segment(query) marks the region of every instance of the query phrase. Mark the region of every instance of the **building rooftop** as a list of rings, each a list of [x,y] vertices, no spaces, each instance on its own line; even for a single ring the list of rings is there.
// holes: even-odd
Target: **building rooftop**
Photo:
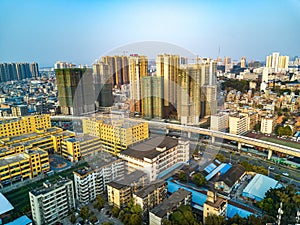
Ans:
[[[166,199],[160,204],[151,210],[152,213],[161,218],[162,218],[167,215],[167,213],[177,208],[178,203],[182,202],[187,196],[191,195],[191,192],[188,191],[184,189],[181,188],[177,190],[179,191],[174,192],[170,197]]]
[[[92,172],[97,171],[110,164],[114,162],[118,161],[122,162],[122,160],[117,158],[110,154],[104,151],[99,151],[98,153],[92,156],[89,156],[85,157],[85,160],[88,164],[88,166],[78,170],[74,171],[73,173],[78,175],[80,176],[84,176]]]
[[[175,147],[178,145],[178,140],[167,136],[159,136],[157,137],[151,138],[133,145],[129,146],[127,150],[121,152],[120,154],[122,154],[141,159],[147,158],[152,159],[156,157],[165,151]]]
[[[20,224],[24,225],[27,225],[32,224],[32,220],[25,215],[24,215],[20,217],[11,222],[5,224],[8,225],[22,225]]]
[[[144,198],[148,196],[150,194],[155,190],[160,187],[164,185],[167,185],[167,182],[161,180],[159,181],[155,181],[155,183],[152,183],[146,186],[135,193],[135,195],[139,197]]]
[[[121,178],[119,178],[110,182],[109,185],[114,187],[118,189],[120,189],[127,186],[132,186],[136,185],[136,183],[140,182],[143,178],[147,179],[147,174],[139,170],[135,170],[134,172],[127,174],[123,175],[125,176]]]
[[[14,209],[14,207],[12,205],[2,193],[0,193],[0,215],[1,215]]]
[[[0,159],[0,167],[5,166],[9,164],[15,163],[25,159],[27,159],[27,158],[24,153],[20,153],[18,154],[17,154],[9,156],[4,157]]]
[[[72,138],[76,140],[74,141],[82,142],[95,139],[99,139],[98,137],[86,134],[78,134],[80,135],[76,135],[76,137]]]
[[[52,182],[48,181],[48,180],[43,183],[43,186],[29,192],[32,194],[36,196],[45,194],[52,191],[57,188],[62,186],[71,181],[71,182],[73,181],[67,178],[61,177],[60,178],[60,179],[53,181]]]
[[[253,178],[248,184],[243,191],[242,196],[250,198],[258,201],[262,200],[265,196],[265,194],[269,189],[273,188],[277,188],[281,187],[281,186],[278,181],[267,176],[260,174],[256,174]]]
[[[223,181],[224,183],[230,187],[232,187],[240,178],[245,172],[245,170],[242,166],[238,165],[233,165],[228,171],[219,177],[219,181]]]

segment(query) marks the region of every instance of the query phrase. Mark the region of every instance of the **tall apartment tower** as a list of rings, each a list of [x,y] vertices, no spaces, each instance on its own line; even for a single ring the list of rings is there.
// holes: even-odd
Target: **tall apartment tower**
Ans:
[[[231,68],[231,58],[229,57],[225,57],[224,60],[225,72],[230,70]]]
[[[30,64],[30,70],[32,77],[36,78],[39,77],[39,71],[38,64],[35,62],[34,62]]]
[[[2,82],[14,80],[20,80],[33,77],[32,76],[32,74],[30,70],[30,66],[29,63],[1,63],[0,66],[0,82]]]
[[[112,68],[113,85],[117,85],[118,86],[129,83],[128,66],[128,57],[126,56],[103,56],[101,61],[111,66]]]
[[[148,74],[148,60],[146,56],[141,56],[135,55],[129,57],[129,73],[130,93],[130,111],[133,113],[137,112],[138,113],[142,113],[142,91],[141,93],[142,87],[142,78],[147,76]]]
[[[162,119],[163,117],[163,79],[162,77],[152,76],[146,76],[142,78],[142,114],[143,118],[148,119],[156,118],[157,119]]]
[[[284,70],[288,69],[289,57],[290,56],[280,56],[278,52],[275,52],[268,56],[266,58],[266,67],[274,69],[274,72],[279,72],[280,70]]]
[[[163,83],[164,91],[163,97],[164,101],[163,103],[164,109],[164,114],[167,115],[176,107],[177,85],[180,62],[180,57],[177,55],[172,55],[164,54],[162,55],[158,55],[156,59],[156,76],[161,77],[163,77],[164,85]]]
[[[113,105],[113,96],[112,92],[113,86],[112,67],[108,64],[99,61],[94,64],[93,65],[93,77],[95,92],[96,108],[103,107],[109,107]]]
[[[217,111],[217,96],[216,75],[216,71],[217,65],[216,61],[215,61],[211,59],[205,58],[201,60],[201,97],[200,102],[201,100],[201,110],[200,117],[202,117],[215,114]]]
[[[177,97],[177,116],[179,121],[183,124],[194,124],[199,123],[200,113],[200,106],[201,84],[201,64],[194,64],[180,70],[180,74],[178,77],[178,84]]]
[[[92,71],[91,69],[69,68],[67,69],[56,69],[56,76],[58,91],[58,96],[59,104],[61,108],[61,112],[66,115],[80,115],[85,113],[92,112],[96,109],[94,104],[95,98],[93,84]]]

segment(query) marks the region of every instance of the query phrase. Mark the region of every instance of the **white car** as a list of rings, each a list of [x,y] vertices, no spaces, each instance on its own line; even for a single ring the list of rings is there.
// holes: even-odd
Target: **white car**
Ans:
[[[285,172],[283,172],[282,175],[287,176],[289,176],[289,174]]]

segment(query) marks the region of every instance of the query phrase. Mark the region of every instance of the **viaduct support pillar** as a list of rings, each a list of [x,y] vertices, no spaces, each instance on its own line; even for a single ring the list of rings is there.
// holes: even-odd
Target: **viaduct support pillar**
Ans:
[[[268,150],[268,160],[270,160],[272,156],[272,150]]]
[[[242,145],[241,142],[238,142],[238,151],[242,151],[241,150]]]
[[[215,137],[213,136],[211,136],[211,142],[212,144],[215,143]]]

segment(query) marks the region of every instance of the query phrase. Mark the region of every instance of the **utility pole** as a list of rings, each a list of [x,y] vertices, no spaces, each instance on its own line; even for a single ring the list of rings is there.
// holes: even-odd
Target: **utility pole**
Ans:
[[[280,225],[281,223],[281,216],[283,213],[282,207],[282,203],[281,201],[280,206],[278,210],[277,220],[278,218],[277,222],[277,225]]]

